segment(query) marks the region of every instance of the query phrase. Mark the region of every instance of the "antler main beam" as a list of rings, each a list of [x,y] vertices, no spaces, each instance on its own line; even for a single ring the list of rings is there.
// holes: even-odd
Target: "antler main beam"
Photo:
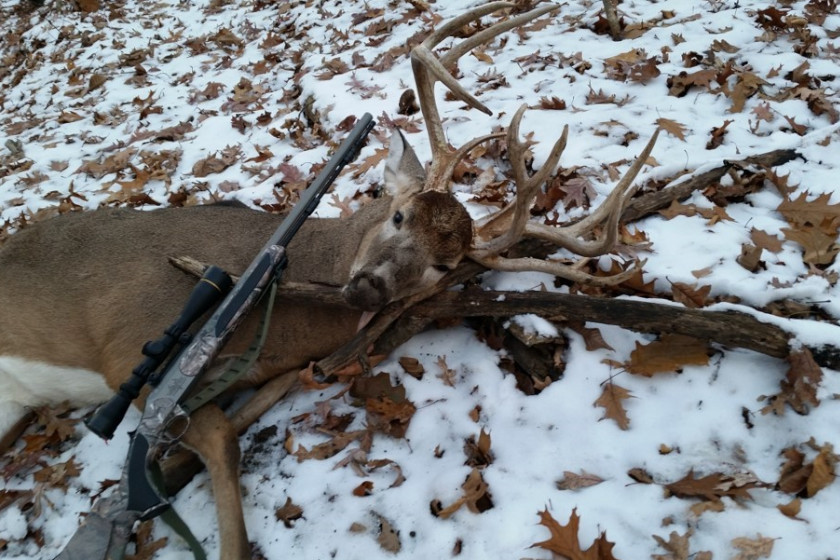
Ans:
[[[422,113],[425,121],[433,157],[427,180],[427,190],[447,190],[452,173],[458,161],[471,149],[481,143],[504,135],[504,133],[493,133],[474,139],[457,149],[451,148],[446,138],[435,99],[434,86],[439,81],[445,85],[456,98],[491,116],[493,112],[461,86],[451,73],[457,60],[472,49],[491,40],[502,33],[559,8],[553,4],[546,5],[495,24],[455,45],[443,56],[437,57],[432,51],[444,39],[451,36],[467,24],[496,11],[516,7],[512,2],[492,2],[467,12],[448,22],[430,35],[411,51],[411,60]]]

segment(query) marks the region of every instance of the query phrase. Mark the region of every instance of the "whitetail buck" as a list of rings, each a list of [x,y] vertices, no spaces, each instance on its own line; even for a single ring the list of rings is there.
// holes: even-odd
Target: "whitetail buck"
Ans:
[[[584,256],[604,254],[614,246],[620,212],[635,189],[630,185],[653,147],[654,138],[602,206],[585,219],[569,227],[550,227],[528,221],[529,209],[539,188],[555,167],[566,140],[565,130],[541,170],[529,177],[525,161],[526,146],[519,140],[518,129],[525,106],[515,114],[507,132],[507,148],[518,195],[510,206],[485,221],[473,223],[465,209],[449,191],[450,178],[457,162],[474,146],[504,133],[484,135],[455,150],[448,145],[435,102],[434,85],[439,80],[469,106],[491,113],[449,74],[459,57],[501,33],[557,8],[553,4],[504,20],[455,45],[438,59],[431,49],[471,21],[514,4],[499,2],[481,6],[443,25],[412,51],[411,61],[434,158],[426,171],[399,131],[392,136],[384,176],[393,196],[370,202],[349,219],[309,219],[288,249],[290,263],[283,281],[341,285],[348,305],[306,304],[280,298],[267,343],[245,382],[256,387],[281,378],[330,353],[354,336],[362,311],[375,311],[386,304],[432,286],[466,256],[496,270],[542,270],[573,281],[609,282],[621,279],[593,278],[576,268],[548,260],[504,258],[504,252],[525,235],[542,238]],[[236,206],[220,205],[142,212],[125,209],[110,209],[66,215],[28,227],[10,238],[0,250],[0,429],[4,432],[28,407],[69,402],[79,406],[105,401],[130,374],[144,342],[158,335],[172,320],[196,282],[166,261],[169,256],[186,255],[240,274],[280,222],[281,217]],[[222,559],[229,560],[251,558],[242,512],[238,474],[240,455],[235,427],[215,404],[197,410],[182,441],[200,454],[209,471],[218,512]],[[251,341],[257,320],[251,316],[224,349],[229,356],[241,352]]]

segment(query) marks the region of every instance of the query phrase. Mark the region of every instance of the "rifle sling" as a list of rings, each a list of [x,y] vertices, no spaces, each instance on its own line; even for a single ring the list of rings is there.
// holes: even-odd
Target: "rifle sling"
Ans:
[[[221,375],[207,386],[186,400],[181,406],[188,415],[215,398],[230,387],[253,367],[264,345],[269,328],[271,315],[277,290],[277,280],[269,284],[262,316],[254,340],[245,352],[233,359],[231,363]]]
[[[168,526],[186,542],[193,554],[195,560],[206,560],[207,557],[200,543],[190,529],[188,525],[180,516],[171,505],[163,511],[159,516]],[[165,495],[165,484],[163,478],[163,474],[158,461],[152,461],[149,465],[150,480],[162,495]]]

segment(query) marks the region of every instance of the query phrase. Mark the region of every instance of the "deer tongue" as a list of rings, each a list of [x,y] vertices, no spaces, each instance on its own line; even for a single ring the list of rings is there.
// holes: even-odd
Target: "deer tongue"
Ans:
[[[376,314],[378,312],[372,311],[364,311],[360,317],[359,322],[357,326],[357,332],[362,330],[372,319]]]

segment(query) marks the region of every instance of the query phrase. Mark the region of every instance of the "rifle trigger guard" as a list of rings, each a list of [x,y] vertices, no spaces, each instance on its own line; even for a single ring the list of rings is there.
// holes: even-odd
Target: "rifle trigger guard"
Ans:
[[[162,433],[162,443],[169,444],[175,443],[181,439],[189,427],[190,423],[190,416],[181,406],[177,406],[174,410],[172,415],[166,424],[165,429]]]

